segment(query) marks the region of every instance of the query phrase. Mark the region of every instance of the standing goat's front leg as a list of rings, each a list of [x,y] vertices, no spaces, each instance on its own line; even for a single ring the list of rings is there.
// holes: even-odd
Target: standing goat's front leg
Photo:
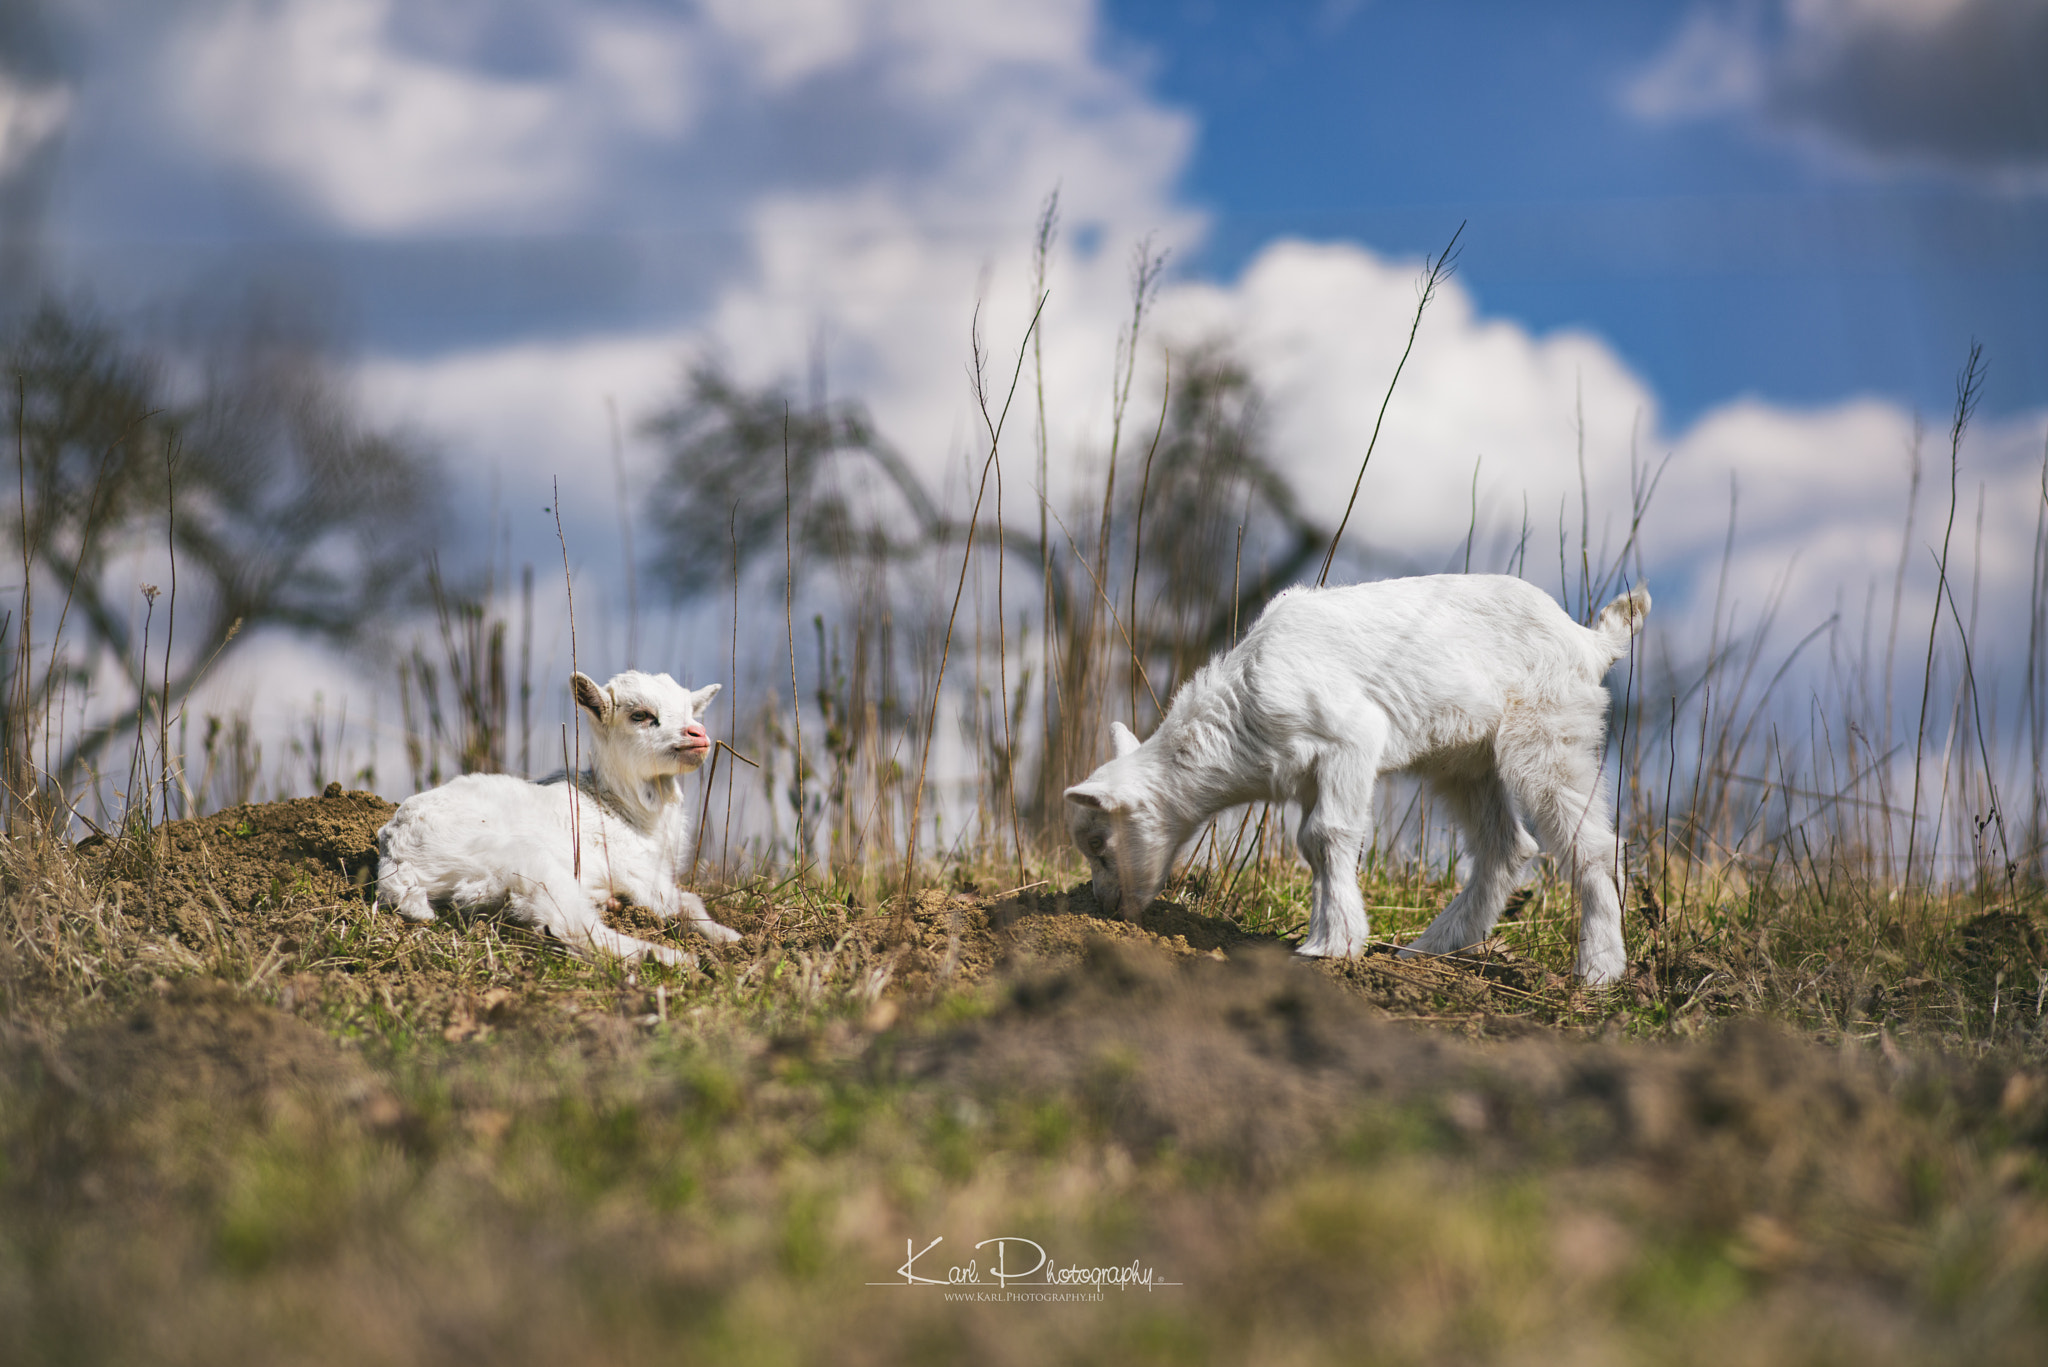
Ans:
[[[1355,762],[1325,765],[1319,777],[1319,792],[1305,805],[1297,843],[1313,874],[1310,931],[1296,952],[1307,956],[1350,957],[1362,951],[1369,939],[1369,920],[1358,882],[1359,864],[1371,837],[1372,790],[1376,774],[1370,766]]]

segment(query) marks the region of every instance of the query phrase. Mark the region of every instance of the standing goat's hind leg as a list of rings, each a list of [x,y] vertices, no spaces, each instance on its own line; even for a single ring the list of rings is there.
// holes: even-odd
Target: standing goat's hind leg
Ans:
[[[1607,798],[1598,768],[1597,741],[1531,735],[1511,764],[1504,759],[1503,771],[1548,848],[1572,879],[1580,910],[1580,948],[1575,971],[1587,982],[1596,985],[1611,983],[1623,976],[1627,967],[1616,867],[1619,845],[1607,813]]]
[[[1437,781],[1435,787],[1451,808],[1469,843],[1471,870],[1465,885],[1421,934],[1401,951],[1402,956],[1450,954],[1480,944],[1491,933],[1536,847],[1515,817],[1506,788],[1496,772],[1490,769],[1482,775]]]

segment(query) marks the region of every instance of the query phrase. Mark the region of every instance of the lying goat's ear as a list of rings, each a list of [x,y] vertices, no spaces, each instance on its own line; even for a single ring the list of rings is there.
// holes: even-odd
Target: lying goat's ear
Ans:
[[[1070,787],[1064,794],[1066,801],[1080,806],[1107,811],[1114,811],[1116,804],[1108,789],[1102,785],[1089,782]]]
[[[1121,723],[1112,721],[1111,726],[1114,754],[1116,758],[1123,758],[1138,749],[1141,743],[1132,731]]]
[[[574,672],[571,679],[572,693],[577,703],[592,715],[600,724],[608,722],[613,705],[609,693],[588,676],[580,672]]]
[[[722,690],[722,684],[713,684],[695,691],[691,695],[693,717],[700,717],[711,702]]]

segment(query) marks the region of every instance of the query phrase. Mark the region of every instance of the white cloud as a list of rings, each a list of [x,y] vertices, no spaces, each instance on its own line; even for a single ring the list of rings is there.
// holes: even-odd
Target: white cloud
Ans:
[[[0,183],[22,168],[36,151],[62,130],[71,109],[72,93],[67,87],[55,84],[31,85],[0,72]]]
[[[348,234],[644,228],[749,215],[757,198],[891,177],[914,194],[938,166],[1010,177],[1035,136],[1068,124],[1145,124],[1185,131],[1185,119],[1158,109],[1126,76],[1097,60],[1095,6],[1087,0],[1017,6],[992,0],[717,0],[692,9],[656,8],[627,1],[458,4],[419,11],[393,0],[240,0],[177,8],[160,51],[138,62],[154,91],[128,112],[138,123],[166,117],[199,164],[230,168],[295,204],[316,222]],[[110,53],[128,52],[124,16],[115,12],[94,25],[95,42]]]
[[[1733,16],[1714,9],[1702,8],[1690,12],[1670,44],[1623,89],[1624,105],[1645,119],[1662,120],[1719,114],[1751,107],[1758,99],[1764,82],[1763,64],[1754,33]]]
[[[803,371],[814,343],[822,343],[834,390],[861,394],[890,435],[935,479],[946,478],[978,419],[968,403],[969,328],[984,284],[983,334],[993,357],[991,383],[1005,383],[1032,312],[1025,274],[1034,219],[1047,192],[1059,186],[1066,231],[1117,246],[1058,255],[1044,324],[1053,419],[1069,442],[1086,445],[1086,426],[1105,415],[1116,322],[1126,307],[1126,245],[1152,231],[1163,245],[1193,241],[1203,220],[1174,199],[1174,183],[1193,139],[1189,119],[1155,105],[1131,79],[1093,58],[1093,6],[1074,0],[1049,6],[887,4],[798,6],[800,23],[781,12],[714,6],[709,19],[740,34],[795,46],[751,53],[745,83],[782,87],[836,69],[886,68],[897,114],[928,135],[916,154],[896,154],[841,183],[768,182],[746,199],[738,217],[749,243],[746,261],[698,314],[629,334],[486,346],[435,358],[374,357],[365,368],[368,392],[382,411],[448,434],[454,460],[469,471],[497,471],[508,484],[574,468],[608,469],[604,398],[613,395],[628,430],[672,391],[685,358],[709,348],[746,380],[765,382]]]
[[[1578,577],[1581,432],[1594,555],[1625,537],[1633,478],[1663,470],[1642,529],[1644,565],[1660,604],[1657,627],[1682,655],[1703,647],[1721,577],[1733,495],[1735,527],[1725,593],[1750,624],[1776,599],[1783,645],[1840,611],[1853,634],[1876,585],[1885,611],[1905,540],[1911,462],[1917,445],[1923,473],[1906,560],[1908,614],[1923,623],[1932,607],[1933,557],[1949,507],[1945,414],[1920,432],[1912,412],[1869,396],[1806,409],[1744,398],[1716,407],[1679,432],[1663,427],[1653,391],[1604,340],[1571,330],[1538,335],[1508,320],[1481,316],[1454,277],[1431,305],[1393,398],[1347,534],[1348,545],[1368,544],[1423,571],[1457,565],[1470,527],[1476,458],[1479,519],[1475,567],[1498,568],[1527,511],[1530,529],[1525,575],[1550,590]],[[1162,319],[1183,343],[1214,335],[1231,340],[1267,390],[1274,450],[1311,507],[1334,525],[1348,499],[1414,310],[1421,262],[1387,260],[1355,245],[1282,242],[1266,248],[1235,284],[1182,286],[1162,300]],[[1965,607],[1975,592],[1986,631],[1978,664],[2014,665],[2023,642],[1998,624],[2024,620],[2048,412],[1977,422],[1963,444],[1951,572]],[[1559,571],[1560,523],[1570,567]]]
[[[771,87],[783,87],[845,61],[859,51],[868,25],[860,8],[830,0],[707,0],[705,9],[719,27],[736,39],[752,58],[763,81]]]
[[[970,92],[997,66],[1034,66],[1080,72],[1090,66],[1095,7],[1091,0],[1049,0],[1029,5],[973,3],[938,0],[708,0],[703,7],[713,26],[743,49],[762,86],[781,90],[836,68],[877,60],[927,96]]]
[[[460,488],[468,521],[484,510],[494,486],[505,497],[538,504],[559,477],[570,492],[589,491],[607,508],[612,498],[610,412],[615,406],[627,426],[677,378],[679,361],[692,340],[687,333],[630,335],[573,341],[525,343],[428,359],[371,358],[358,369],[365,400],[385,419],[439,435]]]
[[[1549,527],[1562,494],[1578,505],[1578,414],[1583,407],[1595,502],[1603,508],[1627,508],[1626,453],[1630,433],[1655,431],[1655,400],[1647,387],[1601,341],[1572,331],[1537,338],[1511,321],[1481,317],[1454,276],[1430,305],[1380,436],[1360,507],[1347,534],[1434,561],[1468,529],[1475,462],[1479,462],[1481,509],[1518,518],[1525,493],[1536,526]],[[1250,364],[1271,397],[1274,443],[1310,507],[1343,509],[1416,308],[1420,262],[1387,260],[1355,245],[1281,242],[1265,249],[1235,286],[1183,288],[1166,302],[1170,324],[1191,339],[1210,334],[1229,340]]]
[[[959,492],[963,455],[980,441],[966,370],[976,300],[998,400],[1031,312],[1026,278],[1031,220],[1047,187],[1060,184],[1069,240],[1100,237],[1105,248],[1059,254],[1044,326],[1054,498],[1061,504],[1095,477],[1108,435],[1111,359],[1127,308],[1128,246],[1150,229],[1166,247],[1194,242],[1203,223],[1175,197],[1191,126],[1092,55],[1093,15],[1088,5],[971,11],[1000,21],[977,26],[945,7],[885,3],[713,8],[678,46],[740,64],[736,87],[783,95],[838,73],[883,71],[894,111],[927,136],[915,153],[891,154],[851,176],[763,181],[741,201],[749,257],[700,312],[633,333],[486,346],[434,358],[377,357],[364,368],[367,390],[381,410],[444,434],[475,511],[500,499],[540,559],[553,528],[528,517],[562,474],[573,541],[602,545],[613,522],[608,398],[627,427],[629,481],[649,479],[654,455],[631,437],[633,424],[671,393],[684,360],[709,349],[751,382],[796,375],[821,345],[834,391],[866,398],[880,425],[934,483]],[[1633,479],[1670,459],[1646,529],[1646,555],[1670,618],[1712,597],[1733,482],[1740,498],[1732,591],[1753,607],[1784,580],[1787,622],[1815,622],[1896,567],[1913,418],[1895,406],[1866,398],[1811,411],[1738,400],[1678,432],[1665,431],[1654,390],[1601,338],[1569,331],[1538,335],[1507,319],[1484,317],[1455,278],[1431,307],[1391,408],[1348,535],[1426,568],[1450,563],[1468,531],[1476,464],[1482,549],[1529,528],[1528,574],[1549,585],[1561,517],[1575,546],[1582,495],[1592,508],[1594,550],[1624,535]],[[1418,262],[1388,260],[1354,244],[1273,243],[1231,284],[1171,284],[1160,300],[1157,336],[1179,349],[1216,335],[1233,345],[1265,385],[1275,451],[1310,505],[1334,523],[1350,490],[1414,308]],[[2027,502],[2008,493],[1988,513],[1981,554],[1989,594],[2004,602],[2024,574]],[[1973,446],[1976,476],[2003,489],[2023,462],[2015,438]],[[518,161],[516,118],[498,142],[445,140],[476,153],[480,176]],[[1010,429],[1018,460],[1028,451],[1028,418]],[[616,137],[593,123],[577,136]]]
[[[316,213],[346,231],[372,234],[480,223],[513,214],[521,227],[553,227],[591,191],[599,145],[621,135],[679,136],[688,131],[696,85],[690,43],[675,27],[601,10],[559,28],[558,70],[528,75],[497,75],[461,53],[408,47],[395,29],[401,10],[392,0],[288,0],[275,6],[246,3],[195,10],[159,67],[171,112],[203,152],[283,186]]]

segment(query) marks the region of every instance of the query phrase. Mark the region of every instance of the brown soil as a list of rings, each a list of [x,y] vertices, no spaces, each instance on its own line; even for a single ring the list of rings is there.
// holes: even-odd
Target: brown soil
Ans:
[[[1669,1199],[1653,1190],[1659,1169],[1713,1174],[1682,1197],[1690,1217],[1709,1220],[1746,1209],[1852,1208],[1904,1219],[1914,1198],[1900,1155],[1912,1149],[1913,1097],[1938,1094],[2032,1144],[2048,1141],[2048,1083],[2005,1060],[1968,1074],[1934,1057],[1824,1047],[1768,1023],[1737,1020],[1704,1040],[1653,1045],[1542,1035],[1481,1045],[1391,1017],[1314,966],[1265,948],[1179,962],[1148,947],[1096,941],[1079,963],[1021,978],[997,1013],[914,1043],[900,1062],[911,1077],[960,1090],[1018,1124],[1050,1101],[1139,1155],[1166,1152],[1248,1174],[1270,1174],[1332,1139],[1374,1148],[1454,1145],[1495,1161],[1537,1158],[1596,1164],[1628,1159],[1650,1183],[1645,1199]],[[1944,1166],[1954,1158],[1935,1147],[1925,1157]]]
[[[96,880],[128,908],[197,950],[233,929],[285,936],[328,918],[337,906],[368,906],[374,899],[377,833],[396,807],[376,794],[330,787],[323,797],[238,806],[205,818],[169,822],[152,836],[88,838],[78,846]],[[1004,961],[1072,960],[1092,938],[1147,941],[1183,957],[1252,941],[1227,920],[1198,915],[1168,902],[1155,903],[1141,926],[1100,916],[1085,885],[1071,894],[1026,894],[998,900],[936,889],[917,892],[907,923],[889,915],[795,902],[736,911],[730,922],[749,934],[747,949],[804,949],[841,939],[887,952],[899,966],[892,979],[897,991],[980,981]],[[614,912],[613,922],[631,933],[703,951],[702,940],[629,906]]]
[[[230,984],[195,978],[168,985],[158,998],[132,1007],[117,1019],[78,1023],[56,1040],[46,1031],[0,1023],[0,1076],[40,1097],[33,1160],[42,1172],[62,1179],[44,1189],[72,1191],[89,1209],[114,1205],[138,1220],[171,1189],[216,1180],[221,1156],[210,1145],[177,1142],[184,1134],[237,1135],[251,1127],[325,1131],[337,1122],[402,1137],[407,1111],[357,1052],[342,1048],[322,1030],[244,995]]]

